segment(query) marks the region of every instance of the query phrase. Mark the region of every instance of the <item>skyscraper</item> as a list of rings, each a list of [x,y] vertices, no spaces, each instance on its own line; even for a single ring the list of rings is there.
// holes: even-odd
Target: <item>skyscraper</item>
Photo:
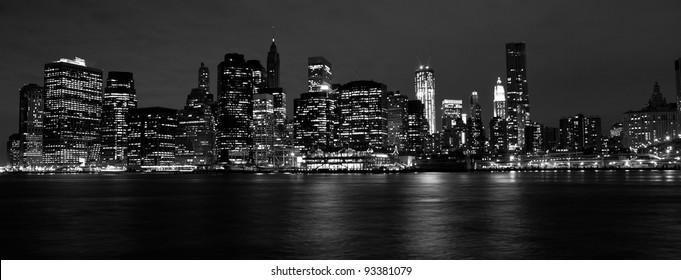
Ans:
[[[220,162],[228,162],[240,164],[246,163],[250,155],[250,147],[252,144],[251,127],[253,106],[252,107],[253,87],[252,71],[248,66],[243,55],[235,53],[227,53],[224,60],[218,66],[218,98],[216,107],[217,117],[217,147]]]
[[[339,90],[339,101],[341,125],[339,135],[341,143],[348,143],[350,148],[364,150],[371,148],[376,149],[384,149],[387,138],[387,109],[386,96],[387,92],[384,84],[373,81],[354,81],[342,85]]]
[[[45,64],[44,74],[45,96],[44,160],[44,164],[57,165],[68,165],[83,164],[87,162],[98,162],[100,153],[100,129],[102,113],[103,70],[87,67],[84,59],[76,58],[74,60],[68,59],[61,59],[55,62]]]
[[[206,65],[202,62],[201,61],[201,65],[198,71],[198,88],[203,91],[206,93],[204,94],[210,94],[210,77],[209,68],[205,66]],[[210,100],[212,101],[213,98],[211,96]]]
[[[484,133],[484,127],[482,117],[482,110],[481,106],[478,101],[478,93],[475,91],[473,91],[470,97],[470,113],[471,118],[469,124],[470,142],[470,146],[469,144],[471,154],[477,155],[484,153],[485,138]]]
[[[6,148],[7,150],[7,155],[9,160],[9,164],[14,167],[18,167],[21,163],[21,151],[20,147],[21,145],[20,134],[16,133],[15,133],[9,136]]]
[[[407,154],[416,155],[420,155],[424,153],[426,137],[429,135],[428,128],[428,122],[425,116],[424,104],[419,100],[409,100],[407,103],[407,123],[406,127],[407,139]]]
[[[20,107],[19,124],[20,146],[20,165],[37,166],[42,164],[43,148],[44,110],[44,88],[35,84],[29,84],[23,86],[20,91]]]
[[[262,65],[259,60],[248,60],[247,63],[248,68],[252,71],[253,90],[253,94],[257,94],[262,93],[263,89],[267,88],[267,84],[266,71]]]
[[[434,105],[435,103],[435,85],[434,70],[427,66],[421,65],[415,72],[415,91],[417,99],[421,101],[424,105],[424,113],[429,126],[428,132],[432,134],[436,132],[436,114]]]
[[[506,59],[507,89],[506,95],[507,115],[506,113],[508,133],[507,132],[509,151],[514,151],[519,150],[525,147],[525,127],[530,121],[529,93],[528,92],[526,70],[526,58],[525,43],[506,43]]]
[[[504,87],[499,76],[496,85],[494,88],[494,97],[493,101],[494,105],[493,117],[498,117],[504,119],[506,118],[506,109],[507,111],[506,103],[506,99]]]
[[[334,137],[334,123],[336,107],[335,100],[328,95],[331,93],[323,92],[309,92],[301,94],[300,98],[294,100],[294,120],[293,124],[294,130],[295,146],[304,152],[313,151],[319,149],[324,150],[333,145]]]
[[[389,92],[387,95],[387,139],[386,145],[388,149],[392,149],[396,147],[399,151],[403,151],[406,146],[406,125],[407,107],[408,97],[401,94],[399,92]]]
[[[322,91],[327,92],[331,91],[332,75],[331,68],[332,66],[330,62],[323,57],[308,57],[308,92],[318,92]]]
[[[273,150],[276,137],[276,129],[274,105],[274,95],[270,92],[256,94],[253,99],[253,143],[254,161],[256,165],[261,166],[269,164],[273,164]]]
[[[440,146],[444,150],[453,150],[463,148],[465,139],[464,134],[466,130],[462,116],[463,104],[463,100],[448,99],[444,99],[442,103],[442,133]]]
[[[267,57],[267,86],[271,88],[280,88],[280,63],[279,52],[278,54],[274,38],[272,38],[272,42]]]
[[[103,164],[122,165],[127,164],[127,159],[128,137],[129,129],[126,118],[130,110],[137,108],[137,101],[136,92],[134,84],[133,74],[129,72],[121,72],[109,71],[103,96],[101,136],[102,150],[101,160]]]
[[[597,116],[585,116],[582,114],[578,114],[568,118],[562,118],[560,121],[560,147],[573,151],[599,152],[602,138],[601,129],[601,119]]]
[[[213,114],[211,108],[211,101],[205,91],[200,88],[194,88],[187,97],[186,106],[179,112],[177,125],[176,146],[177,146],[175,158],[178,164],[199,165],[209,165],[213,163],[215,158],[215,123]]]
[[[175,161],[177,126],[177,110],[159,107],[149,107],[147,108],[138,108],[130,110],[127,120],[130,129],[130,133],[128,142],[129,146],[129,153],[128,160],[130,165],[137,166],[141,166],[150,165],[154,166],[165,165],[174,165]]]

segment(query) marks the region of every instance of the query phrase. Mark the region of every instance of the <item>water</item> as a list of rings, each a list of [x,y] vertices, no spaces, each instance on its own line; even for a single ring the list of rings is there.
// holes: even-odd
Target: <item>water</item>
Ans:
[[[289,174],[169,175],[129,174],[103,175],[1,175],[0,179],[1,259],[681,259],[681,171],[563,171],[552,172],[365,174]]]

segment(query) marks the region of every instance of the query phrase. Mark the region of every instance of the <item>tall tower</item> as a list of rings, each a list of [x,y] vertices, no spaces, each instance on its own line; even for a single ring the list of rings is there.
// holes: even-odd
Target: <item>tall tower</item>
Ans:
[[[102,125],[101,130],[102,152],[102,164],[126,165],[129,127],[127,123],[126,118],[130,110],[137,108],[137,101],[136,92],[134,84],[133,74],[129,72],[119,72],[109,71],[106,83],[106,87],[104,91],[102,111]]]
[[[469,128],[471,140],[470,146],[472,154],[480,154],[484,152],[484,128],[482,118],[482,110],[481,106],[478,101],[478,93],[475,91],[473,91],[470,97],[470,106],[471,122],[469,123],[470,129]]]
[[[435,93],[435,85],[434,70],[427,66],[421,65],[415,72],[415,90],[417,99],[423,103],[425,116],[429,127],[428,131],[431,135],[436,132],[436,122],[435,101],[434,97]]]
[[[251,126],[252,122],[253,110],[252,100],[253,96],[253,86],[252,71],[248,66],[242,54],[234,53],[226,54],[223,62],[218,65],[218,85],[217,116],[217,147],[220,162],[229,162],[237,164],[244,164],[248,160],[250,147],[252,143]]]
[[[198,88],[203,91],[206,95],[210,95],[210,100],[212,100],[212,94],[210,94],[210,77],[209,68],[205,66],[205,65],[202,61],[198,73]]]
[[[680,58],[675,61],[675,73],[676,81],[677,101],[677,109],[680,113],[681,111],[681,58]]]
[[[63,58],[55,62],[45,64],[44,72],[45,100],[44,156],[44,163],[51,165],[68,165],[85,164],[85,162],[98,162],[100,153],[100,129],[102,113],[102,105],[103,73],[101,69],[87,67],[85,60],[77,57],[72,60]]]
[[[273,88],[280,88],[280,62],[279,53],[277,52],[277,48],[275,42],[274,36],[273,34],[272,42],[267,57],[267,83],[268,87]]]
[[[498,117],[504,119],[506,118],[506,99],[504,87],[499,76],[496,85],[494,88],[494,98],[493,102],[494,108],[493,117]]]
[[[332,64],[328,60],[323,57],[308,57],[308,92],[327,92],[331,91],[332,74],[331,70]]]
[[[23,85],[20,91],[20,107],[19,124],[20,146],[20,165],[34,166],[41,165],[42,161],[43,147],[44,110],[44,90],[41,86],[34,84]]]
[[[506,43],[506,50],[507,89],[506,95],[507,116],[508,141],[509,151],[514,151],[518,149],[522,149],[525,145],[525,127],[530,121],[530,115],[529,98],[526,73],[526,58],[525,43]]]

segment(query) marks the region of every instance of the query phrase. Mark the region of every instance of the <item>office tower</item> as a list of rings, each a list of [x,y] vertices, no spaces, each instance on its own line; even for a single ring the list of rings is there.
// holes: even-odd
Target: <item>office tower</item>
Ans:
[[[102,102],[101,149],[101,160],[103,165],[127,165],[127,159],[128,137],[129,129],[126,118],[129,110],[137,108],[137,99],[133,74],[129,72],[121,72],[109,71],[107,79]]]
[[[424,151],[426,138],[429,133],[429,127],[428,122],[425,116],[425,108],[423,104],[420,100],[409,100],[407,103],[407,123],[406,127],[407,133],[407,146],[406,148],[407,154],[416,155],[421,155]]]
[[[243,55],[235,53],[226,54],[223,62],[218,65],[218,98],[216,106],[217,120],[217,145],[219,161],[224,163],[241,164],[245,164],[248,160],[250,156],[250,148],[252,144],[251,128],[253,111],[252,103],[253,91],[252,71],[248,66]]]
[[[675,61],[675,75],[676,81],[677,101],[677,109],[680,113],[681,111],[681,58],[680,58]]]
[[[478,93],[475,91],[473,91],[470,97],[470,111],[471,117],[469,125],[470,143],[469,147],[471,154],[476,155],[482,154],[485,152],[484,148],[485,142],[484,127],[482,117],[482,111],[481,106],[478,101]]]
[[[386,99],[387,105],[387,135],[386,146],[391,152],[396,148],[398,152],[405,150],[406,144],[406,125],[407,107],[408,97],[401,94],[399,92],[389,92]]]
[[[267,88],[266,70],[258,60],[248,60],[247,63],[248,68],[252,70],[252,74],[253,94],[261,93],[263,89]]]
[[[330,93],[324,92],[310,92],[301,94],[300,98],[294,100],[294,119],[293,123],[294,145],[303,152],[309,152],[317,150],[324,150],[333,146],[334,138],[334,123],[336,108],[336,103],[330,95]]]
[[[129,147],[128,152],[128,161],[130,166],[150,166],[175,165],[175,160],[177,125],[177,110],[159,107],[130,109],[127,120],[130,130],[128,142]]]
[[[566,118],[562,118],[560,121],[560,147],[572,151],[582,151],[591,153],[600,151],[601,139],[601,119],[597,116],[591,116],[587,117],[582,114],[579,114],[572,117]]]
[[[98,163],[100,154],[100,129],[102,113],[103,74],[101,69],[87,67],[85,60],[78,58],[72,59],[62,59],[58,61],[45,64],[44,72],[45,100],[45,117],[43,159],[44,163],[50,165],[70,165],[90,163]]]
[[[257,166],[265,166],[269,164],[273,164],[273,153],[274,143],[277,135],[276,130],[274,103],[274,97],[272,93],[267,92],[254,95],[253,102],[253,143],[254,161]]]
[[[17,167],[21,164],[21,157],[22,159],[21,150],[21,134],[16,133],[9,136],[6,148],[10,166]]]
[[[321,91],[328,92],[331,90],[332,75],[331,68],[332,66],[330,62],[323,57],[308,57],[308,92],[319,92]]]
[[[501,117],[493,117],[490,121],[490,138],[489,143],[490,149],[490,153],[496,155],[502,155],[506,153],[508,148],[507,139],[507,124],[505,119]]]
[[[386,98],[387,90],[384,84],[373,81],[354,81],[341,85],[339,91],[339,103],[341,124],[339,135],[341,144],[349,144],[350,148],[358,150],[375,149],[384,149],[387,138],[387,107]]]
[[[542,137],[542,145],[543,145],[542,149],[547,152],[556,150],[559,146],[559,129],[555,127],[549,127],[545,126],[544,128],[543,126]]]
[[[466,131],[466,127],[462,118],[463,102],[462,100],[448,99],[444,99],[442,103],[442,132],[440,145],[443,150],[452,151],[463,147],[465,143],[463,142],[465,139],[464,135]]]
[[[286,94],[283,88],[269,88],[264,92],[272,95],[273,102],[274,118],[275,124],[278,129],[282,129],[285,127],[285,123],[287,118],[287,107]]]
[[[641,109],[637,111],[629,111],[624,113],[623,130],[624,131],[623,140],[624,147],[634,151],[662,142],[671,140],[680,137],[681,131],[679,131],[679,112],[675,103],[667,103],[661,92],[659,84],[655,83],[652,95],[647,104]]]
[[[499,76],[496,85],[494,88],[494,97],[493,102],[494,108],[493,117],[498,117],[504,119],[506,118],[506,111],[507,109],[506,104],[506,100],[505,91],[501,80]]]
[[[19,164],[23,166],[38,166],[42,164],[43,148],[44,110],[44,88],[35,84],[29,84],[23,86],[20,91],[20,107],[19,124],[20,146],[20,152],[21,156]]]
[[[280,61],[279,54],[276,47],[274,37],[273,39],[267,57],[267,86],[271,88],[280,88]]]
[[[525,43],[506,43],[506,67],[507,73],[506,102],[507,110],[506,115],[508,131],[507,135],[508,141],[509,151],[518,151],[525,146],[525,127],[530,121],[529,93],[528,92],[526,70],[526,58]]]
[[[427,66],[421,65],[415,72],[415,91],[417,99],[421,101],[424,105],[426,118],[429,126],[429,133],[432,134],[437,130],[436,126],[435,99],[435,85],[434,70]]]
[[[535,122],[531,122],[525,126],[525,147],[524,149],[526,153],[535,154],[540,153],[544,151],[544,126]],[[598,125],[600,129],[600,120]]]
[[[211,108],[211,101],[205,91],[200,88],[193,88],[187,98],[185,108],[179,112],[178,119],[176,139],[176,151],[175,158],[177,163],[183,165],[209,165],[213,163],[215,159],[215,123],[213,114]]]
[[[210,77],[209,68],[205,66],[206,65],[202,62],[201,61],[201,65],[198,71],[198,88],[204,92],[206,94],[211,96],[209,99],[212,101],[212,94],[210,94],[210,81]]]

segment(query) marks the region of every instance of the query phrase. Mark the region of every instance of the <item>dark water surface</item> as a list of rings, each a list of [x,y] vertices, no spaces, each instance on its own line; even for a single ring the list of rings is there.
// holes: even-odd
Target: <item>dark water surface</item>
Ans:
[[[0,175],[1,259],[681,259],[681,171],[563,171],[556,172],[365,174],[271,174],[167,175],[127,174],[105,175]]]

